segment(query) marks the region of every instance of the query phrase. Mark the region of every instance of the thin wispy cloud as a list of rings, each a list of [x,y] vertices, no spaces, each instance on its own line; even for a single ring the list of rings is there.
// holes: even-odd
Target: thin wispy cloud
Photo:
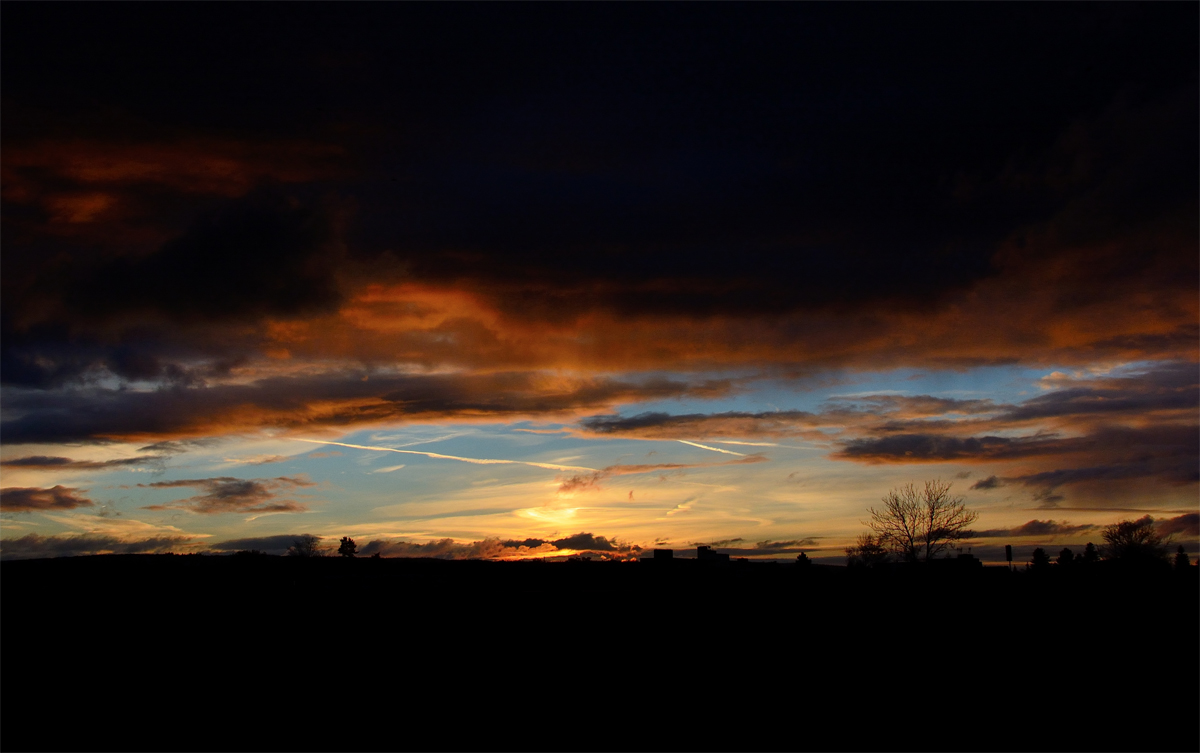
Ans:
[[[419,455],[437,459],[443,459],[482,465],[503,464],[510,464],[525,465],[552,470],[571,471],[598,472],[598,469],[584,467],[505,459],[472,458],[421,451],[407,450],[376,446],[370,446],[347,443],[292,437],[288,437],[293,441],[297,441],[336,446],[372,451]]]

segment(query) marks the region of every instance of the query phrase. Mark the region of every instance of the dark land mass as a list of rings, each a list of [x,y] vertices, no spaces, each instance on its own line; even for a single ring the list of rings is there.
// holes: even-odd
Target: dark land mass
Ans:
[[[644,562],[497,562],[237,556],[118,555],[6,562],[2,566],[3,641],[0,745],[7,750],[1200,750],[1200,568],[1136,573],[1100,564],[1076,571],[1010,572],[1001,568],[900,568],[884,571],[764,563]]]

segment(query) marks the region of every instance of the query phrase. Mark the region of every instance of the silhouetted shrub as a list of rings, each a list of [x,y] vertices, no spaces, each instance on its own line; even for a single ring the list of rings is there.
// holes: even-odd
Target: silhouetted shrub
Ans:
[[[295,540],[292,546],[287,549],[287,556],[306,558],[323,557],[325,553],[319,546],[320,538],[316,536],[308,534],[304,534]]]
[[[855,545],[845,549],[847,560],[847,566],[853,568],[877,568],[887,563],[890,559],[890,554],[872,533],[859,534]]]

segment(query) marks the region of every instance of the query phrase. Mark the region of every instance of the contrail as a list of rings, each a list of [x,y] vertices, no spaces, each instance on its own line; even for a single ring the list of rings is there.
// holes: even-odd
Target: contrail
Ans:
[[[776,443],[762,442],[749,442],[729,440],[710,440],[718,443],[751,446],[760,446],[777,447],[791,449],[797,449],[822,450],[827,448],[813,446],[796,446],[784,445]]]
[[[432,458],[454,460],[462,462],[477,464],[520,464],[547,469],[565,471],[581,471],[596,472],[599,470],[593,468],[543,463],[531,461],[520,461],[504,459],[488,459],[461,457],[422,451],[403,450],[388,447],[370,446],[293,437],[285,437],[290,440],[327,445],[332,445],[358,449],[420,455]]]
[[[708,450],[716,452],[740,456],[745,456],[745,454],[719,448],[716,448],[685,440],[675,440],[682,443]]]

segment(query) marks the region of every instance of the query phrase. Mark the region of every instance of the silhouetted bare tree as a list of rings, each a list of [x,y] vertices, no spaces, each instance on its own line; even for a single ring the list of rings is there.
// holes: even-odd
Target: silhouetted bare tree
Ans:
[[[1105,527],[1101,532],[1105,543],[1103,554],[1105,559],[1133,563],[1164,563],[1168,561],[1169,539],[1158,534],[1153,525],[1153,519],[1148,515],[1136,520],[1125,520]]]
[[[855,545],[845,549],[848,567],[859,567],[874,568],[885,564],[890,558],[890,554],[874,535],[870,533],[859,534]]]
[[[314,535],[308,534],[304,534],[296,539],[286,552],[288,556],[309,558],[314,557],[320,557],[324,556],[324,551],[319,547],[320,538]]]
[[[976,513],[967,509],[961,497],[951,497],[950,492],[951,484],[938,479],[925,482],[923,490],[910,483],[892,490],[882,500],[883,508],[868,508],[872,519],[866,524],[872,529],[880,545],[909,562],[928,561],[944,550],[952,543],[965,537],[969,532],[969,527],[978,517]]]

